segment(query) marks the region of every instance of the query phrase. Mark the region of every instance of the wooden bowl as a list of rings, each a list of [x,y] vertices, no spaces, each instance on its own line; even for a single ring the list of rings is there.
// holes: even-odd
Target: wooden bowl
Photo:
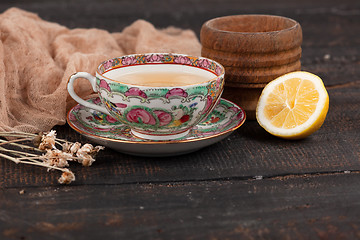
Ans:
[[[302,30],[300,24],[294,20],[285,17],[266,15],[236,15],[216,18],[208,21],[203,24],[200,34],[200,39],[202,46],[201,55],[214,60],[222,64],[225,68],[225,90],[223,95],[225,98],[229,97],[243,108],[248,109],[247,114],[251,120],[252,113],[248,111],[255,111],[258,97],[256,97],[267,83],[284,74],[290,72],[300,70],[301,66],[300,60],[301,56]],[[233,89],[227,91],[230,86]],[[253,89],[258,87],[258,91]]]

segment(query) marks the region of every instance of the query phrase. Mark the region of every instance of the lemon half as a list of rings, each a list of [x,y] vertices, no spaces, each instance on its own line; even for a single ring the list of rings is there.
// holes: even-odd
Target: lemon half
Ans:
[[[304,138],[315,132],[322,126],[327,114],[329,106],[329,97],[323,82],[319,77],[311,73],[303,71],[297,71],[280,76],[266,85],[262,92],[257,105],[256,116],[258,123],[269,133],[276,136],[288,139],[299,139]]]

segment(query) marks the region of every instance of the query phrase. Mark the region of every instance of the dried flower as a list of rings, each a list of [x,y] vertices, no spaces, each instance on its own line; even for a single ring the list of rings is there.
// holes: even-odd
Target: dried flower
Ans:
[[[95,147],[90,144],[85,144],[76,152],[76,156],[79,157],[78,161],[80,164],[81,162],[83,166],[91,166],[94,161],[95,161],[94,157],[99,151],[104,149],[104,147],[102,146],[97,146]]]
[[[80,149],[81,145],[79,142],[72,143],[66,142],[61,146],[63,147],[63,151],[69,153],[70,153],[74,156],[76,156],[77,151]]]
[[[84,157],[78,160],[78,162],[82,164],[84,166],[88,167],[92,165],[92,164],[95,160],[92,156],[88,155],[85,155]]]
[[[60,167],[60,168],[69,166],[68,162],[66,161],[71,160],[72,160],[72,155],[70,154],[57,149],[49,150],[49,148],[44,156],[43,154],[44,159],[44,163],[45,163],[50,166],[53,166]]]
[[[42,135],[41,142],[39,145],[39,149],[42,150],[52,149],[55,148],[56,131],[54,130],[49,131],[51,132],[46,133],[46,135]]]
[[[75,175],[69,170],[65,171],[64,171],[61,176],[58,180],[59,183],[62,184],[69,184],[73,181],[75,181]]]

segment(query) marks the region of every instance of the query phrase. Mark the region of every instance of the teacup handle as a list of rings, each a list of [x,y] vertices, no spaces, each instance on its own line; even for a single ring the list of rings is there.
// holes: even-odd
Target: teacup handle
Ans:
[[[106,114],[110,114],[109,113],[105,107],[94,104],[84,100],[77,95],[74,90],[74,86],[73,85],[75,80],[79,78],[84,78],[88,80],[90,82],[94,92],[97,92],[96,85],[96,77],[86,72],[77,72],[70,77],[67,85],[67,89],[70,95],[75,101],[84,106]]]

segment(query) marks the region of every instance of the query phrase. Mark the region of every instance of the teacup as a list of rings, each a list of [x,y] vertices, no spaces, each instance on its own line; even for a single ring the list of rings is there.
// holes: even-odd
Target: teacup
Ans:
[[[224,66],[208,58],[168,53],[150,53],[148,54],[137,54],[124,56],[107,60],[99,65],[96,72],[96,77],[86,72],[79,72],[72,75],[68,83],[68,92],[75,101],[87,107],[110,115],[131,128],[131,132],[137,137],[154,140],[169,140],[179,138],[187,135],[190,129],[206,118],[218,102],[223,91],[224,83]],[[79,97],[74,90],[73,83],[78,78],[85,78],[90,82],[94,91],[98,93],[102,106],[96,105],[88,102]]]

